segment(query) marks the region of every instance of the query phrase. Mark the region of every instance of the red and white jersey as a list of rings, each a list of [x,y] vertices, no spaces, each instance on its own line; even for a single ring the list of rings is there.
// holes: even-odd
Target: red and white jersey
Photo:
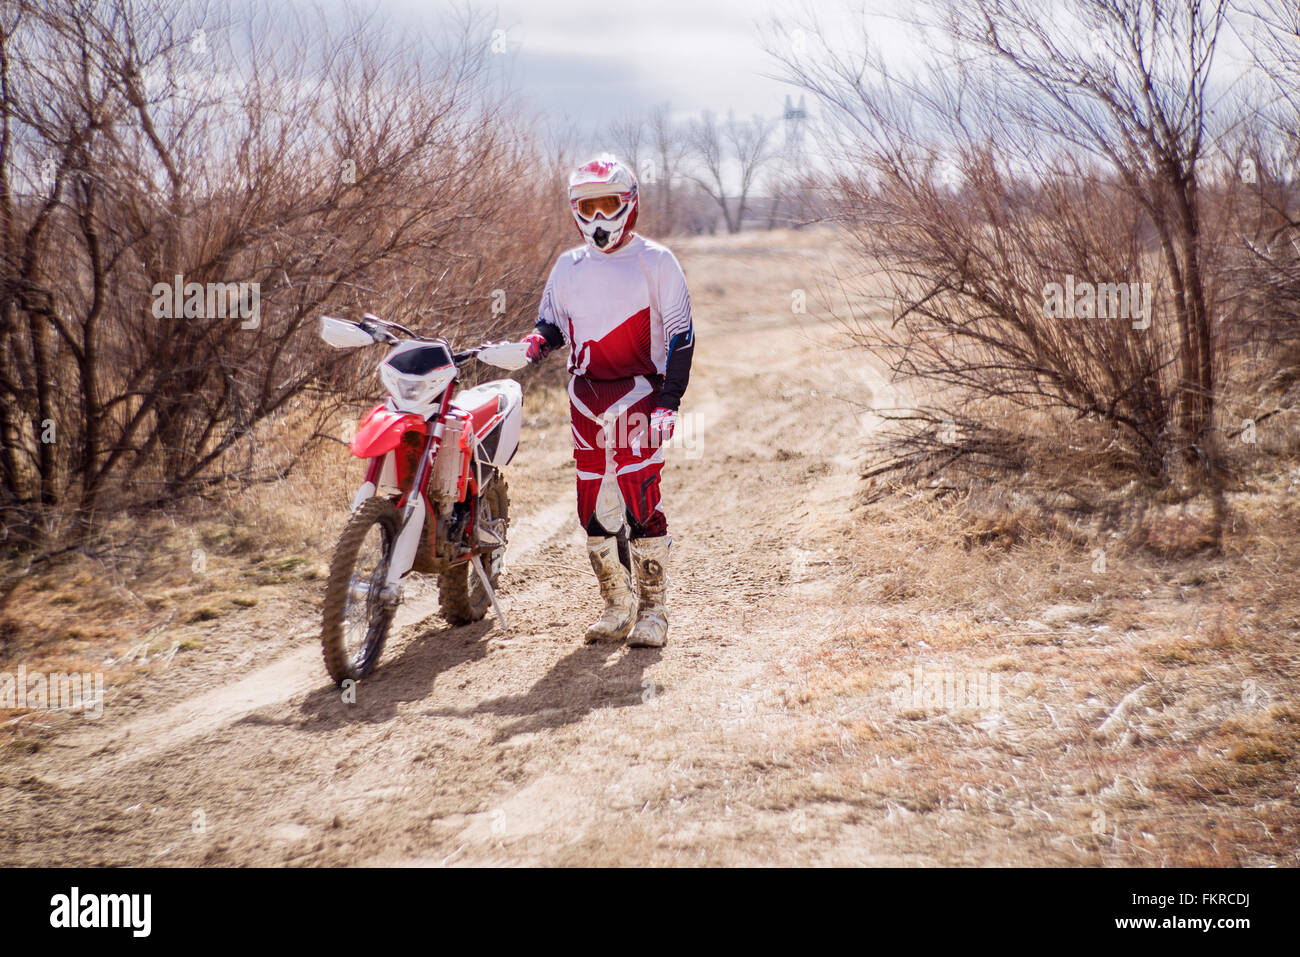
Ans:
[[[690,299],[683,271],[668,247],[635,234],[623,247],[607,254],[585,245],[569,250],[559,258],[547,281],[539,312],[539,321],[559,327],[569,348],[568,369],[572,374],[602,381],[665,373],[671,343],[680,335],[685,343],[691,341],[692,323]]]

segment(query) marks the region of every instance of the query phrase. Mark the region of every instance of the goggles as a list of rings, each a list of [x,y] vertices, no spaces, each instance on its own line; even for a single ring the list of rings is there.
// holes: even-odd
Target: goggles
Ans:
[[[614,218],[624,208],[625,204],[621,196],[617,194],[608,194],[604,195],[588,197],[576,200],[576,208],[579,215],[586,220],[590,220],[599,213],[608,219]]]

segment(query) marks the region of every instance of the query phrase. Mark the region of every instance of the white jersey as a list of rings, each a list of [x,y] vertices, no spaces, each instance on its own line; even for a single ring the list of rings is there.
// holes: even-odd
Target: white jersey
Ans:
[[[549,275],[539,311],[539,321],[559,327],[569,348],[568,368],[572,374],[602,381],[665,373],[668,358],[674,347],[691,345],[693,334],[690,297],[682,270],[669,248],[635,234],[623,247],[611,253],[601,253],[584,244],[562,254]]]

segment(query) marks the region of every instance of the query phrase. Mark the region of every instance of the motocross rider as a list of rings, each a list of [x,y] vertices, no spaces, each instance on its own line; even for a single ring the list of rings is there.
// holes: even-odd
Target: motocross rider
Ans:
[[[667,640],[666,571],[671,541],[659,494],[664,445],[674,432],[679,404],[688,382],[694,344],[690,299],[683,271],[668,248],[634,233],[638,209],[638,186],[632,171],[607,153],[578,167],[569,178],[568,196],[572,215],[586,243],[562,254],[548,277],[533,334],[527,337],[529,360],[535,364],[560,345],[568,346],[569,392],[576,467],[578,519],[586,531],[589,556],[604,602],[603,614],[586,632],[586,642],[626,640],[633,647],[662,647]],[[627,524],[632,573],[620,562],[616,534]]]

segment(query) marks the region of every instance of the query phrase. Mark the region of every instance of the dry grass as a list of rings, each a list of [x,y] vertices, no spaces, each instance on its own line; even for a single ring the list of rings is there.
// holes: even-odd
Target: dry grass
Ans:
[[[950,864],[1185,865],[1297,864],[1300,818],[1293,725],[1283,709],[1297,693],[1296,622],[1300,620],[1300,507],[1296,507],[1300,416],[1281,411],[1258,423],[1255,444],[1226,436],[1225,460],[1236,475],[1219,504],[1176,484],[1163,491],[1132,478],[1132,464],[1099,423],[1019,412],[1024,470],[1013,474],[978,465],[939,469],[910,482],[866,481],[848,537],[834,537],[833,588],[815,610],[839,621],[813,653],[771,665],[783,694],[773,707],[810,718],[813,728],[793,741],[801,776],[772,775],[764,790],[775,809],[838,807],[842,821],[869,826],[873,850]],[[697,305],[758,324],[790,304],[745,288],[744,249],[697,282]],[[918,705],[898,694],[919,664],[924,674],[999,679],[1000,708]],[[1221,413],[1225,434],[1260,409],[1275,409],[1286,397],[1269,394],[1267,403],[1243,382],[1234,385]],[[784,237],[790,267],[808,237]],[[1223,517],[1223,536],[1215,542],[1209,524]]]
[[[199,650],[231,632],[249,630],[255,622],[283,622],[314,615],[319,588],[363,467],[339,442],[324,441],[281,482],[244,488],[232,483],[227,491],[171,509],[119,517],[108,523],[94,542],[24,572],[25,557],[10,561],[0,577],[13,584],[0,606],[0,671],[11,672],[22,662],[30,672],[104,672],[106,685],[119,694],[135,676],[184,661],[186,653]],[[525,427],[534,433],[568,428],[567,394],[544,369],[525,382]],[[550,459],[519,458],[511,468],[511,495],[517,514],[541,505],[545,483],[528,481],[532,471],[573,467],[568,455]],[[32,723],[59,720],[51,712],[0,709],[0,743]]]
[[[0,616],[0,670],[10,671],[21,662],[31,671],[104,672],[106,685],[122,687],[131,677],[197,649],[224,630],[243,627],[251,617],[266,612],[277,615],[310,602],[327,565],[329,545],[341,526],[356,468],[341,447],[330,442],[283,482],[241,490],[204,502],[192,502],[172,510],[120,517],[108,523],[94,542],[23,574],[20,563],[6,568],[6,577],[21,576],[7,594]],[[51,719],[37,711],[0,711],[0,727],[14,733],[27,721]]]
[[[1034,478],[962,480],[937,474],[931,487],[895,487],[856,506],[852,527],[842,529],[841,498],[814,499],[835,514],[803,531],[833,540],[807,582],[780,570],[762,587],[807,587],[831,625],[803,657],[775,647],[765,662],[781,691],[772,707],[805,718],[788,740],[792,753],[739,749],[732,739],[676,783],[689,790],[707,778],[708,760],[723,761],[730,782],[774,813],[807,809],[810,829],[867,825],[873,850],[950,864],[1187,865],[1295,864],[1300,818],[1297,792],[1296,623],[1300,616],[1297,482],[1279,414],[1252,449],[1236,449],[1253,476],[1226,494],[1226,523],[1218,551],[1195,549],[1196,527],[1208,505],[1197,499],[1154,501],[1142,487],[1114,485],[1099,459],[1070,449],[1067,437],[1042,428],[1044,453]],[[74,555],[19,584],[4,611],[0,661],[68,668],[114,658],[112,683],[184,655],[263,615],[279,629],[295,608],[310,613],[318,585],[313,579],[336,533],[360,465],[330,443],[290,480],[193,509],[112,526],[113,552]],[[522,516],[554,500],[555,474],[573,469],[567,442],[540,444],[536,438],[569,427],[565,392],[546,377],[525,382],[525,451],[510,468],[512,506]],[[790,298],[746,287],[756,261],[776,254],[748,235],[736,256],[692,280],[698,312],[723,311],[727,322],[789,321]],[[916,667],[924,674],[997,682],[998,708],[909,694]],[[812,277],[823,241],[807,232],[781,236],[790,273]],[[694,763],[694,745],[665,731],[654,739]],[[784,547],[781,529],[762,529],[748,545]],[[732,471],[755,467],[757,459],[728,456],[719,463]],[[206,550],[206,572],[192,571],[194,548]],[[679,244],[686,251],[709,242],[703,237]],[[715,794],[719,817],[730,790]],[[753,585],[755,605],[769,593]]]
[[[852,803],[904,849],[961,864],[1192,865],[1297,864],[1300,721],[1291,705],[1300,689],[1295,622],[1300,619],[1300,540],[1289,472],[1228,496],[1230,519],[1220,553],[1163,548],[1153,531],[1179,520],[1158,508],[1136,522],[1144,535],[1099,531],[1092,519],[1018,505],[985,491],[915,490],[883,496],[864,506],[847,558],[857,580],[837,596],[843,624],[819,650],[787,669],[787,707],[829,719],[817,737],[800,742],[803,764],[819,774],[816,792],[798,797]],[[912,691],[919,667],[923,681],[997,681],[1000,702]]]

